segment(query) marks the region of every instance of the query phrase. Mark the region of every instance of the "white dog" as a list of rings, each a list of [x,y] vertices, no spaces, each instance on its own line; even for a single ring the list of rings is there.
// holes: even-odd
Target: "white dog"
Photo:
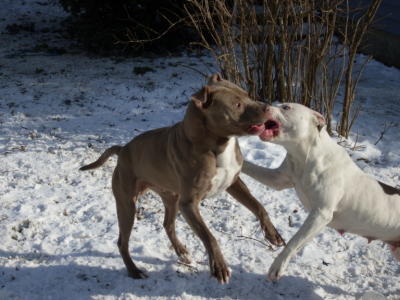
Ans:
[[[268,273],[268,278],[272,280],[282,277],[289,261],[300,249],[326,226],[335,229],[342,235],[346,232],[354,233],[367,238],[369,242],[376,239],[381,240],[389,245],[395,258],[400,261],[400,235],[400,191],[376,180],[362,172],[352,160],[343,147],[339,146],[328,134],[323,128],[325,120],[322,115],[302,105],[293,103],[286,103],[269,108],[265,132],[260,135],[261,140],[281,145],[287,150],[287,154],[281,166],[276,169],[268,169],[257,166],[249,162],[245,162],[242,171],[258,181],[276,190],[294,188],[301,202],[309,213],[307,218],[299,230],[288,243],[272,264]]]

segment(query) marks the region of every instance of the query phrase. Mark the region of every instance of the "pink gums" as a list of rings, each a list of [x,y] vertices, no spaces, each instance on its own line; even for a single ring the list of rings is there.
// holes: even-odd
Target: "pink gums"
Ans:
[[[272,119],[269,119],[265,124],[265,130],[259,136],[259,138],[263,141],[267,141],[272,139],[278,135],[279,133],[278,128],[279,130],[279,123],[276,121]]]

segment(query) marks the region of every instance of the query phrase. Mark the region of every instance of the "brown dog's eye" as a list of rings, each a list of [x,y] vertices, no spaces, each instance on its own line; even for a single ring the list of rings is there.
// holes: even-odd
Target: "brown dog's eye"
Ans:
[[[242,104],[243,103],[239,102],[236,104],[236,108],[241,108]]]

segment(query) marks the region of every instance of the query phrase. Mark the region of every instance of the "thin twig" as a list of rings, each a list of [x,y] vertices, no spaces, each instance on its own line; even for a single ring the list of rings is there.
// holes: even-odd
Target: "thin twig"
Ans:
[[[245,236],[237,236],[239,239],[236,240],[242,240],[249,239],[260,243],[266,247],[271,251],[275,251],[275,250],[271,245],[267,244],[264,243],[257,239]]]
[[[248,237],[243,235],[235,236],[240,239],[235,239],[237,240],[241,240],[248,239],[256,241],[262,244],[270,250],[272,251],[276,251],[275,250],[272,246],[272,245],[264,243],[257,239],[250,237],[258,230],[258,226],[255,231]],[[227,235],[231,235],[232,237],[232,234],[227,232],[222,231],[217,229],[214,229],[217,231]]]
[[[198,269],[195,267],[189,264],[183,263],[185,262],[177,261],[178,264],[181,265],[185,266],[191,269],[195,272],[198,273]]]
[[[349,147],[349,149],[353,151],[364,148],[366,146],[362,145],[357,146],[358,138],[359,135],[357,131],[356,139],[354,143],[354,146],[353,147]]]
[[[391,128],[389,127],[394,127],[398,125],[399,124],[394,124],[393,126],[393,121],[390,121],[392,122],[388,125],[390,126],[386,126],[386,124],[385,122],[384,129],[381,133],[381,135],[377,141],[376,141],[375,145],[377,145],[378,142],[383,138],[384,134],[388,133],[386,132]]]
[[[217,231],[224,234],[229,235],[233,235],[231,234],[226,232],[216,229],[215,230]]]
[[[325,272],[330,274],[343,281],[343,282],[347,282],[346,281],[345,279],[340,277],[335,274],[332,274],[334,273],[328,271],[325,269],[322,271],[320,268],[316,267],[310,266],[306,264],[299,263],[299,265],[303,266],[304,267],[310,267],[317,270],[325,273]]]
[[[200,71],[196,69],[186,65],[181,64],[177,64],[175,65],[185,67],[194,71],[200,74],[204,77],[207,77],[207,75]]]

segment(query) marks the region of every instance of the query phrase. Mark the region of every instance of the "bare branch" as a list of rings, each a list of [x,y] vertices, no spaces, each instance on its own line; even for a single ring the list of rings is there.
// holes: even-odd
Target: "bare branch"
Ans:
[[[384,127],[384,128],[379,138],[376,142],[375,145],[377,145],[380,140],[382,140],[383,137],[391,127],[395,127],[399,125],[398,124],[394,124],[392,120],[388,127],[385,122]]]

